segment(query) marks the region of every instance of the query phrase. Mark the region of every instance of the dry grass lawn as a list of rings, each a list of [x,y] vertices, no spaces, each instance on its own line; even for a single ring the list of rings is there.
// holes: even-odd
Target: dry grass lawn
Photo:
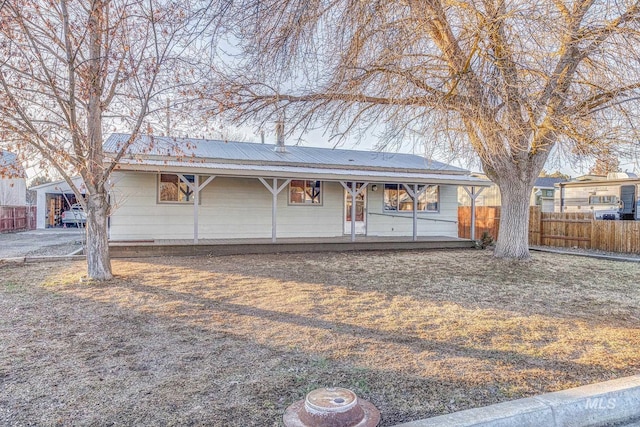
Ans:
[[[119,260],[112,263],[117,278],[105,284],[82,282],[84,264],[0,265],[0,425],[154,425],[277,426],[286,407],[316,387],[338,385],[349,388],[381,409],[382,426],[640,373],[640,264],[536,253],[531,263],[497,261],[486,251],[461,250],[332,254],[283,254],[248,256]]]

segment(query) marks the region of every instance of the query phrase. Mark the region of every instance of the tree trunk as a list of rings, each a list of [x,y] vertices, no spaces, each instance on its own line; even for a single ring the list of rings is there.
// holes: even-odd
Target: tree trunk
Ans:
[[[532,186],[515,178],[501,180],[499,186],[501,197],[501,210],[498,237],[494,254],[498,258],[530,259],[528,240],[529,218],[529,208]]]
[[[88,278],[95,280],[107,280],[113,277],[110,260],[108,242],[107,222],[108,214],[108,208],[107,193],[104,191],[98,193],[89,195],[87,202],[87,245],[86,250],[88,270]]]

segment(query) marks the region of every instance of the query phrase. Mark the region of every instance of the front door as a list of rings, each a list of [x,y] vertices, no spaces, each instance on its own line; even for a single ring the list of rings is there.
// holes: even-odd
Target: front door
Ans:
[[[366,234],[366,189],[356,196],[355,229],[356,234]],[[351,219],[352,198],[348,191],[345,190],[345,209],[344,234],[351,234]],[[363,183],[356,183],[356,188],[360,189]],[[350,188],[352,183],[347,183]]]

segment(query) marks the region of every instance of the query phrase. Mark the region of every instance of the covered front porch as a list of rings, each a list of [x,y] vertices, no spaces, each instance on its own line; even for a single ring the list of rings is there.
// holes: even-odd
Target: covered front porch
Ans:
[[[275,242],[268,238],[242,239],[200,239],[196,245],[191,239],[177,240],[114,241],[110,242],[110,254],[112,258],[129,258],[159,256],[181,256],[224,255],[279,253],[310,252],[335,252],[358,251],[447,249],[472,248],[476,245],[472,240],[442,236],[394,237],[366,236],[358,236],[357,241],[352,241],[349,235],[325,238],[280,238]]]
[[[232,175],[206,173],[202,164],[197,168],[193,167],[189,174],[175,166],[169,171],[140,171],[122,172],[118,179],[121,194],[111,200],[125,200],[117,208],[110,237],[114,240],[140,241],[183,240],[195,244],[213,239],[217,242],[239,238],[243,239],[271,237],[270,243],[285,242],[292,238],[329,238],[356,242],[365,237],[395,237],[417,241],[422,237],[457,236],[457,186],[476,189],[484,183],[473,178],[440,174],[407,175],[397,172],[352,174],[358,179],[351,179],[328,172],[280,170],[278,177],[247,173]],[[162,200],[165,184],[184,192],[185,196],[181,203]],[[156,183],[154,176],[158,176],[157,201],[147,197],[144,202],[139,197],[140,192],[153,194]],[[152,212],[153,219],[141,220],[141,212]]]

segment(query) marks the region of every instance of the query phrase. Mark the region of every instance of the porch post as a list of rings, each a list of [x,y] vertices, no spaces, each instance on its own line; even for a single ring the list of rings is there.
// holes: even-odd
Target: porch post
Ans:
[[[475,235],[475,218],[476,214],[475,210],[476,204],[476,199],[480,194],[483,191],[484,187],[479,187],[476,192],[476,187],[474,186],[469,187],[465,186],[464,189],[470,197],[471,201],[471,219],[470,236],[471,240],[476,240]]]
[[[194,175],[194,190],[193,188],[194,195],[194,200],[193,198],[194,206],[193,212],[194,218],[194,244],[198,243],[199,216],[199,194],[198,175]]]
[[[277,197],[278,193],[272,190],[272,242],[276,243],[277,227]],[[277,180],[275,177],[273,180],[273,189],[277,189]]]
[[[413,223],[412,240],[417,242],[417,218],[418,198],[427,190],[427,185],[423,186],[422,190],[418,191],[418,184],[408,185],[410,184],[402,184],[405,189],[409,195],[412,199],[413,203]]]
[[[352,181],[351,184],[351,192],[350,190],[352,200],[351,209],[351,241],[354,242],[355,240],[355,227],[356,205],[356,182]]]
[[[184,176],[183,174],[178,174],[180,180],[184,182],[193,192],[194,196],[194,237],[194,244],[198,243],[199,216],[199,195],[200,191],[206,187],[216,176],[209,176],[200,186],[199,181],[199,175],[194,175],[194,184],[190,183]]]
[[[474,196],[471,200],[471,223],[470,234],[471,240],[475,240],[475,213],[476,215],[475,206],[476,199]],[[472,192],[474,192],[475,187],[472,187]]]
[[[355,242],[355,226],[356,204],[356,199],[357,195],[362,194],[365,190],[369,182],[364,182],[360,188],[356,190],[356,182],[352,181],[351,184],[351,188],[345,183],[347,182],[340,181],[341,184],[350,195],[352,199],[351,212],[351,242]]]
[[[280,192],[288,185],[291,179],[286,179],[282,185],[278,188],[278,179],[273,177],[272,182],[271,186],[264,178],[260,177],[258,178],[265,187],[269,190],[272,195],[272,242],[275,243],[277,235],[277,197]]]
[[[413,229],[412,240],[417,242],[417,218],[418,198],[418,194],[417,184],[414,184],[413,187],[413,224],[412,223]]]

